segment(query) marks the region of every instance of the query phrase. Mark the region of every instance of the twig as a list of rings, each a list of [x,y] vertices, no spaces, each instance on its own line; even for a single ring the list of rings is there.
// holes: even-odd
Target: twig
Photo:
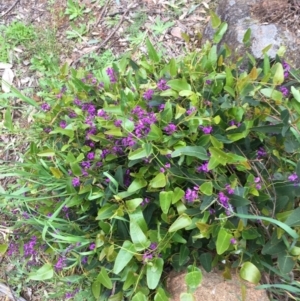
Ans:
[[[119,28],[123,22],[125,17],[130,10],[131,9],[135,6],[137,6],[137,4],[130,4],[122,16],[118,24],[117,25],[114,29],[104,41],[102,41],[100,45],[84,54],[80,55],[80,57],[71,63],[71,65],[76,64],[82,57],[83,56],[90,53],[94,51],[96,51],[104,47],[107,43],[113,36]]]
[[[1,14],[0,17],[1,18],[5,15],[9,13],[16,5],[20,0],[16,0],[11,6],[12,7],[8,8],[8,10]]]
[[[107,0],[101,11],[101,12],[96,22],[93,27],[95,28],[103,17],[104,14],[107,8],[110,1],[111,0]]]

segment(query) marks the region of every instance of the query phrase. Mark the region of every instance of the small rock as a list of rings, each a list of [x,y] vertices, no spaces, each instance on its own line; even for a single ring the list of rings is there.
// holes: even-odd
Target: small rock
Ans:
[[[252,11],[253,6],[258,3],[263,2],[262,0],[222,0],[217,7],[216,13],[223,22],[227,22],[228,28],[220,44],[225,42],[232,50],[236,50],[238,55],[242,56],[247,51],[251,52],[254,57],[258,59],[263,57],[262,50],[272,43],[271,49],[267,53],[271,58],[275,58],[277,52],[281,45],[287,48],[284,58],[291,63],[294,67],[299,68],[300,66],[300,57],[298,53],[300,45],[300,35],[298,30],[290,30],[285,24],[279,23],[266,23],[260,20],[259,16],[256,16]],[[203,43],[207,40],[212,41],[214,33],[210,23],[206,28],[204,32],[202,41]],[[246,48],[243,42],[244,33],[250,28],[251,30],[251,44],[250,49]],[[277,0],[269,0],[273,2]]]

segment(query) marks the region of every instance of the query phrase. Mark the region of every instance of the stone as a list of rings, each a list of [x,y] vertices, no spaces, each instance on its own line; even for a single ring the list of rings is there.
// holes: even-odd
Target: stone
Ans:
[[[273,45],[267,53],[273,60],[280,46],[286,46],[286,52],[283,58],[294,67],[300,68],[300,57],[298,53],[300,44],[300,27],[299,22],[291,22],[288,18],[293,16],[292,20],[296,20],[300,19],[300,7],[296,9],[293,5],[299,4],[292,4],[291,0],[269,0],[221,0],[217,6],[216,13],[222,21],[228,23],[228,28],[219,45],[226,43],[232,51],[236,50],[237,56],[242,56],[247,51],[251,53],[257,60],[263,57],[262,50],[270,44]],[[215,30],[208,24],[204,31],[202,39],[202,43],[208,40],[212,41]],[[251,30],[251,43],[250,48],[246,48],[243,42],[244,33],[250,28]],[[279,8],[276,4],[281,3]]]
[[[231,270],[232,280],[224,280],[223,276],[221,271],[213,271],[209,273],[202,271],[203,275],[202,283],[201,284],[194,293],[195,301],[238,301],[242,300],[246,301],[270,301],[265,290],[259,290],[255,289],[255,285],[249,283],[242,280],[236,275],[237,271]],[[167,279],[167,288],[171,295],[170,301],[180,301],[180,294],[188,291],[184,280],[185,274],[172,271],[169,275]],[[246,298],[242,299],[242,290],[243,285],[245,286]]]

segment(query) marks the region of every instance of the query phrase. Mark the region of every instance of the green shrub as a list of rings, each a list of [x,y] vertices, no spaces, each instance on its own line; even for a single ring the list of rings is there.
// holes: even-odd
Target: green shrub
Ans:
[[[288,274],[298,267],[300,254],[299,231],[300,164],[299,159],[300,140],[299,129],[300,105],[299,74],[280,58],[271,63],[266,54],[262,62],[256,62],[252,56],[247,70],[240,70],[245,61],[232,62],[227,49],[206,43],[202,50],[165,62],[147,40],[148,55],[136,62],[125,56],[110,68],[87,74],[84,70],[68,70],[66,65],[61,68],[58,81],[48,91],[43,91],[44,100],[32,126],[32,141],[19,168],[13,175],[20,177],[12,195],[5,194],[5,198],[21,208],[24,218],[17,225],[30,225],[32,238],[26,242],[27,256],[33,256],[38,244],[46,244],[47,251],[52,260],[29,274],[29,279],[44,280],[51,278],[55,273],[65,281],[76,282],[83,279],[92,283],[91,290],[95,300],[169,300],[163,281],[165,267],[170,266],[177,271],[187,267],[188,293],[192,293],[202,279],[199,264],[208,272],[215,266],[223,267],[228,278],[229,266],[239,268],[241,277],[253,283],[260,282],[261,270],[278,276],[285,282],[290,281]],[[294,294],[299,288],[294,282],[290,282],[290,293]]]

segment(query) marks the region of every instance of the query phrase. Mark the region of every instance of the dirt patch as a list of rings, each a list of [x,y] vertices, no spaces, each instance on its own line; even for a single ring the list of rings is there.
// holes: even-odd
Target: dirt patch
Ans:
[[[262,22],[280,24],[284,24],[290,30],[295,32],[300,29],[300,0],[264,0],[260,1],[252,7],[252,14],[256,16]]]

